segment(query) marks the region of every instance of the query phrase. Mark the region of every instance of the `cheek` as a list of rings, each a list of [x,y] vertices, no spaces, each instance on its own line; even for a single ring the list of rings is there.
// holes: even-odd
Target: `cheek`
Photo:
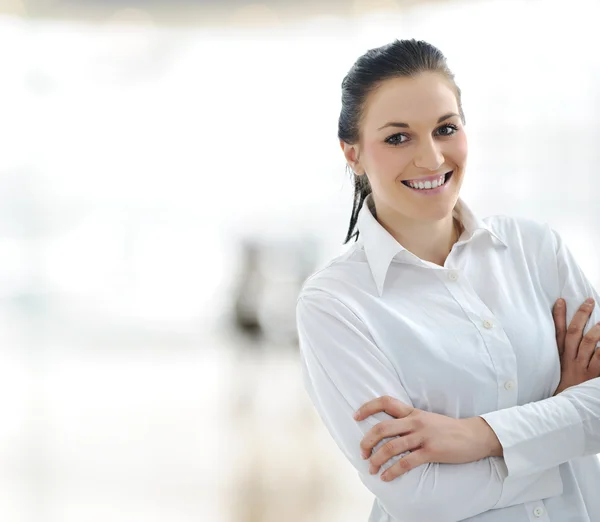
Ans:
[[[456,164],[461,164],[466,163],[467,156],[468,152],[468,144],[466,135],[463,131],[457,135],[455,140],[452,141],[451,152],[451,157]]]
[[[400,147],[396,148],[378,143],[367,144],[364,149],[367,169],[367,173],[380,177],[395,177],[402,172],[404,168],[411,161],[411,156],[408,150]]]

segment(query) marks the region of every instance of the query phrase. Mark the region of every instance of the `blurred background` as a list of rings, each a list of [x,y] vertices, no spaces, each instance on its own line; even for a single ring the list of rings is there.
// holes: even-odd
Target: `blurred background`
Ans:
[[[469,170],[462,197],[482,216],[496,213],[518,215],[548,222],[561,233],[591,280],[600,286],[600,207],[597,172],[600,161],[600,55],[597,51],[598,2],[594,1],[315,0],[250,3],[243,1],[0,0],[0,520],[8,522],[275,522],[365,522],[373,500],[324,430],[302,389],[294,321],[295,301],[300,285],[311,272],[342,251],[353,194],[336,137],[341,79],[360,53],[398,38],[425,38],[445,52],[463,93],[470,145]]]

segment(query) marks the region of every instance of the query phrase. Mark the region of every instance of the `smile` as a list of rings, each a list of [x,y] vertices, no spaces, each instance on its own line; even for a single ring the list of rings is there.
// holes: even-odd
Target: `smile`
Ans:
[[[414,180],[409,180],[401,181],[404,185],[414,190],[421,191],[429,191],[440,188],[446,184],[450,179],[454,171],[450,171],[445,174],[443,174],[437,177],[431,177],[425,178],[421,180],[416,179]]]

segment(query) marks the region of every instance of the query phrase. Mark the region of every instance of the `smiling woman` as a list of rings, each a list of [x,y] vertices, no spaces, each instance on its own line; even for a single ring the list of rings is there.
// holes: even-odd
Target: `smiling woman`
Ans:
[[[441,52],[433,47],[406,40],[401,45],[393,44],[385,52],[381,49],[372,50],[359,59],[343,81],[343,104],[338,127],[338,136],[347,161],[355,176],[355,200],[346,242],[360,234],[355,229],[359,210],[370,193],[379,223],[408,249],[440,265],[449,252],[451,244],[434,240],[449,236],[448,232],[458,229],[451,215],[463,181],[467,152],[467,141],[463,126],[465,122],[460,92]],[[435,252],[430,248],[433,243],[441,245]],[[425,228],[428,237],[423,244]],[[378,82],[371,81],[374,75],[378,77]],[[391,52],[397,55],[390,60]]]
[[[456,201],[463,177],[467,153],[467,141],[462,126],[463,122],[458,113],[456,89],[441,73],[425,72],[414,78],[396,78],[383,83],[373,94],[363,116],[361,132],[358,143],[351,144],[341,141],[348,163],[352,165],[357,175],[366,175],[373,190],[373,198],[382,221],[396,222],[416,214],[428,220],[437,220],[439,216],[447,216]],[[398,181],[412,189],[415,185],[418,195],[445,194],[423,207],[422,200],[415,198],[413,189],[409,191],[399,190],[397,194],[388,190],[389,184],[398,185]],[[390,115],[403,114],[407,122],[389,122],[380,126],[381,121],[386,121]],[[443,190],[428,192],[438,187],[440,179]]]
[[[358,59],[343,81],[338,138],[355,183],[354,203],[346,243],[355,237],[356,243],[344,254],[334,259],[305,281],[297,303],[297,322],[305,388],[331,435],[375,497],[370,522],[530,521],[531,516],[557,522],[565,520],[600,520],[600,501],[585,483],[600,481],[600,464],[595,454],[600,452],[600,351],[593,351],[600,338],[600,310],[588,304],[574,313],[587,296],[600,299],[558,234],[549,227],[527,220],[495,215],[481,220],[459,196],[467,165],[467,141],[460,92],[441,52],[426,42],[405,39],[370,51]],[[572,318],[568,336],[562,334]]]

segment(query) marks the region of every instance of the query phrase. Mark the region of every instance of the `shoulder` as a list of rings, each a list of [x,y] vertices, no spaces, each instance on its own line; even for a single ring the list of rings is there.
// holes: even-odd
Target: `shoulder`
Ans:
[[[493,233],[505,243],[509,248],[530,251],[534,251],[551,247],[555,250],[556,242],[556,233],[547,223],[527,218],[503,215],[495,215],[484,218],[483,220]]]
[[[349,248],[346,252],[331,259],[309,276],[304,282],[298,296],[298,301],[304,300],[313,301],[317,300],[338,301],[346,305],[350,305],[357,294],[364,293],[370,286],[374,287],[370,270],[363,247],[361,242],[357,242]]]

